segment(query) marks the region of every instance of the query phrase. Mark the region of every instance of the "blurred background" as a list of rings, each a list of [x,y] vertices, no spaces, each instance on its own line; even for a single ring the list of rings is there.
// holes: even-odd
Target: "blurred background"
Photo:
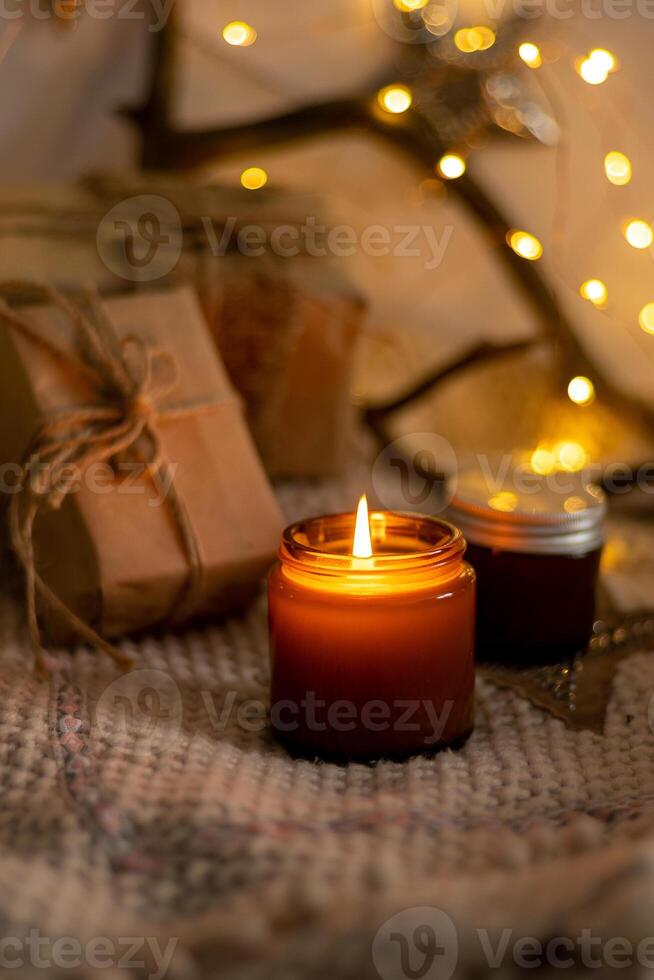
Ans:
[[[645,3],[521,4],[439,0],[304,0],[293,5],[252,0],[178,0],[177,4],[108,5],[101,18],[74,0],[50,8],[16,2],[12,16],[0,22],[0,71],[4,95],[0,120],[0,163],[4,273],[24,272],[26,262],[57,279],[78,277],[79,248],[69,233],[69,251],[49,248],[32,224],[27,237],[19,214],[46,213],[51,236],[82,200],[71,190],[85,174],[105,174],[93,192],[108,204],[152,188],[146,183],[106,185],[106,173],[133,176],[144,164],[142,138],[148,121],[124,114],[152,100],[153,57],[169,57],[164,126],[177,132],[226,130],[233,136],[207,144],[194,158],[153,139],[145,169],[175,170],[175,179],[225,190],[214,209],[240,217],[282,202],[280,214],[316,214],[331,226],[347,225],[359,239],[366,228],[383,226],[398,245],[404,225],[414,230],[409,254],[372,254],[357,244],[347,256],[331,257],[319,291],[331,297],[345,290],[366,305],[353,342],[338,341],[347,367],[333,369],[331,386],[351,393],[355,405],[387,405],[479,345],[546,339],[544,343],[459,370],[384,421],[384,435],[438,431],[462,453],[508,449],[533,459],[537,468],[580,468],[592,459],[639,462],[647,456],[654,430],[652,375],[654,320],[651,233],[654,205],[648,162],[652,146],[653,24]],[[349,104],[359,99],[370,114],[370,125],[339,126],[309,115],[303,141],[286,140],[281,129],[247,135],[247,126],[313,105]],[[409,91],[410,107],[384,105],[374,94],[394,85]],[[411,128],[410,115],[422,128],[418,146],[402,147],[391,126]],[[316,468],[296,461],[271,467],[286,476]],[[298,261],[276,259],[281,277]],[[449,171],[438,167],[443,153],[452,155]],[[507,240],[512,229],[527,235]]]

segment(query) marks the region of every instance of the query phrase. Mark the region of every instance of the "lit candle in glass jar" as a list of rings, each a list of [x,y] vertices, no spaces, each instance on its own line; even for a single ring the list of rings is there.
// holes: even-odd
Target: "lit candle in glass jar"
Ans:
[[[421,515],[374,512],[369,517],[364,496],[356,513],[318,517],[295,524],[284,531],[277,564],[269,578],[269,613],[271,648],[271,723],[276,736],[299,753],[358,758],[373,758],[430,751],[464,741],[473,729],[475,572],[464,560],[465,542],[459,530],[443,521]]]

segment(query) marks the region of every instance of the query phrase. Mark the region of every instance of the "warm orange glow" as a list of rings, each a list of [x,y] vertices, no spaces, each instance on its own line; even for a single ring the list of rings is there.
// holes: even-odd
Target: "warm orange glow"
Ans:
[[[258,190],[265,186],[268,180],[268,174],[263,168],[257,167],[250,167],[243,171],[240,178],[241,183],[244,188],[251,190]]]
[[[587,465],[588,461],[587,453],[579,443],[572,441],[559,442],[553,449],[559,468],[567,472],[579,472]]]
[[[644,306],[639,315],[639,325],[644,332],[650,334],[654,334],[654,303],[650,302]]]
[[[577,376],[569,382],[567,390],[569,399],[576,405],[585,406],[589,405],[594,401],[595,393],[594,385],[590,379],[584,376]]]
[[[508,513],[512,512],[518,507],[518,498],[516,494],[510,491],[502,491],[493,495],[489,500],[489,506],[495,510]]]
[[[402,12],[411,12],[419,10],[427,6],[429,0],[394,0],[395,7]]]
[[[466,164],[463,158],[457,154],[446,154],[442,156],[437,165],[437,169],[439,174],[446,179],[456,179],[462,176],[466,170]]]
[[[543,247],[539,240],[533,235],[528,232],[520,230],[512,230],[507,233],[507,242],[514,252],[522,258],[531,261],[536,261],[543,255]]]
[[[579,291],[581,296],[589,301],[598,308],[603,308],[606,304],[608,292],[605,284],[602,280],[596,279],[590,279],[581,284]]]
[[[624,234],[627,241],[633,248],[643,250],[650,247],[654,239],[654,234],[651,227],[646,221],[639,219],[634,219],[626,227]]]
[[[388,85],[380,91],[377,96],[379,104],[385,111],[394,114],[400,114],[408,110],[411,106],[413,98],[410,88],[408,86],[400,84]]]
[[[594,48],[589,55],[589,60],[600,68],[608,73],[615,71],[617,68],[617,62],[613,53],[603,48]]]
[[[371,541],[369,521],[367,501],[366,495],[362,494],[358,504],[354,536],[353,540],[352,553],[355,558],[371,558],[373,553]]]
[[[606,154],[604,161],[604,168],[607,179],[613,184],[617,186],[624,186],[630,182],[632,175],[632,165],[630,159],[623,153],[619,151],[612,151]]]
[[[585,58],[578,62],[577,69],[580,76],[584,81],[593,86],[603,84],[606,80],[609,74],[602,62],[594,60],[590,58]]]
[[[525,64],[532,68],[539,68],[542,64],[542,58],[540,50],[536,44],[529,42],[525,42],[520,45],[518,50],[519,56]]]
[[[548,475],[552,473],[556,470],[556,460],[553,453],[546,446],[538,446],[531,456],[530,461],[531,470],[540,475]]]
[[[227,24],[224,28],[222,34],[224,40],[232,46],[237,46],[246,47],[254,44],[257,38],[257,31],[250,25],[241,21],[234,21]]]
[[[492,47],[496,40],[496,34],[492,29],[486,26],[480,26],[471,28],[458,30],[454,37],[454,43],[459,50],[465,53],[470,53],[487,50],[488,48]]]

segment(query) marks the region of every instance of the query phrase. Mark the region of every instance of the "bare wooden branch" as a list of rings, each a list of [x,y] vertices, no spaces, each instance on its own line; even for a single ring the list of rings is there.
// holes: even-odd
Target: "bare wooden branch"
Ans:
[[[172,98],[175,24],[173,19],[161,33],[154,50],[150,93],[142,110],[127,113],[140,128],[143,139],[143,165],[167,169],[192,169],[208,162],[260,148],[284,145],[298,140],[319,138],[330,133],[356,129],[378,136],[417,163],[426,174],[432,175],[435,162],[447,148],[428,119],[413,109],[399,116],[386,115],[377,109],[375,94],[382,81],[360,97],[305,106],[279,116],[240,126],[194,131],[177,131],[170,126],[170,104]],[[496,249],[505,271],[534,313],[543,337],[551,341],[561,386],[576,373],[591,376],[599,397],[623,414],[651,439],[654,434],[654,408],[647,403],[618,389],[578,338],[573,322],[569,319],[539,264],[522,259],[511,248],[506,240],[513,223],[483,186],[467,172],[450,184],[451,190],[474,217],[484,235]],[[384,413],[379,407],[369,412],[368,421],[380,426]],[[423,393],[428,383],[422,380],[407,398]],[[487,348],[489,358],[496,355],[492,348]],[[386,413],[396,410],[387,406]],[[432,386],[442,379],[434,378]]]

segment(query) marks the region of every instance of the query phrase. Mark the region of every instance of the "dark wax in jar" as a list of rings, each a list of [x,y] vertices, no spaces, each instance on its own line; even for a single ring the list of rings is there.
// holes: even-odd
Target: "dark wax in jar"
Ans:
[[[492,481],[487,473],[468,469],[459,475],[458,484],[449,509],[449,519],[461,528],[468,543],[467,558],[477,574],[477,609],[476,652],[478,660],[525,667],[569,660],[586,647],[591,636],[595,615],[596,591],[602,547],[605,500],[601,491],[578,474],[553,474],[546,478],[513,470],[500,483]]]
[[[469,544],[467,556],[477,574],[477,655],[480,660],[515,664],[556,662],[573,657],[587,646],[595,618],[595,593],[602,549],[578,555],[562,555],[521,554]]]

